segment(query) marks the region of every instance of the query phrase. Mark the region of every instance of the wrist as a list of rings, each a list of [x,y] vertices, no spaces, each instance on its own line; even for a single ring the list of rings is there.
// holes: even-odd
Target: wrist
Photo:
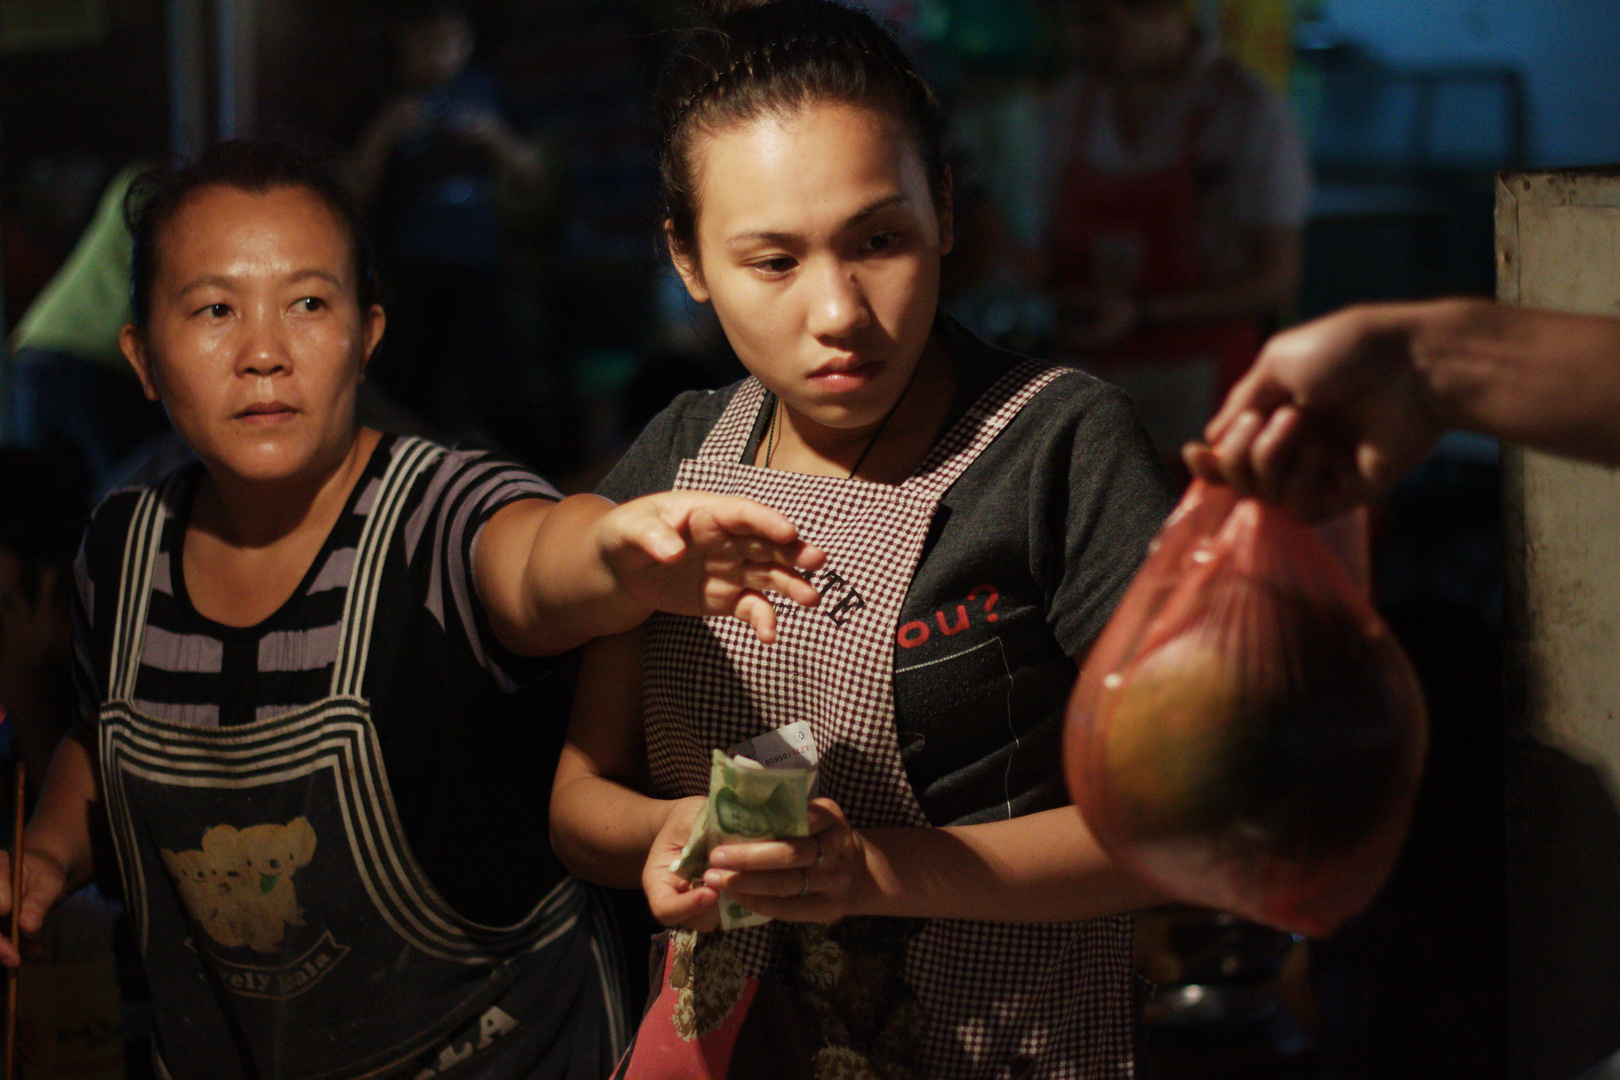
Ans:
[[[880,916],[897,914],[891,901],[898,891],[894,869],[884,844],[885,839],[895,830],[866,830],[852,829],[851,833],[856,842],[856,855],[846,913],[852,916]]]
[[[689,815],[685,823],[689,828],[691,822],[700,811],[708,796],[703,795],[696,795],[667,800],[651,800],[656,806],[654,835],[658,834],[678,823],[683,814]]]
[[[646,606],[649,614],[652,608],[636,598],[631,587],[637,569],[624,561],[627,547],[623,533],[606,514],[591,524],[591,544],[594,555],[593,573],[586,578],[586,590],[616,610],[620,607]]]
[[[1479,369],[1480,343],[1491,339],[1493,310],[1488,302],[1462,299],[1438,301],[1427,307],[1419,305],[1404,309],[1406,339],[1403,360],[1408,366],[1413,400],[1438,428],[1464,425],[1464,411],[1459,402],[1476,391],[1475,376]]]
[[[594,636],[622,632],[638,625],[653,613],[654,607],[636,594],[636,567],[625,559],[635,546],[627,535],[616,512],[622,509],[596,496],[570,496],[580,502],[564,501],[574,513],[587,516],[590,520],[578,523],[588,529],[594,564],[578,584],[581,597],[595,606],[601,617],[593,622]],[[568,527],[566,519],[558,524]]]

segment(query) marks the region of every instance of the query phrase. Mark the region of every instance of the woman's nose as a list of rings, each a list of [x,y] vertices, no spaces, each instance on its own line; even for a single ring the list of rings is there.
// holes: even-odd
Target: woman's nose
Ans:
[[[811,333],[820,338],[840,339],[865,326],[870,320],[870,311],[860,279],[853,268],[841,262],[831,262],[820,269],[814,276],[814,294],[810,302],[809,319]]]
[[[239,373],[261,376],[285,372],[291,368],[291,360],[285,339],[277,320],[269,319],[251,319],[244,322],[244,338],[239,352],[237,365]]]

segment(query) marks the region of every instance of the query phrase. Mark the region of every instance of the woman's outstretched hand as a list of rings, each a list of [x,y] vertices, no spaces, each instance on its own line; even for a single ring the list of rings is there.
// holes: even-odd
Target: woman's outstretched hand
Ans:
[[[803,606],[814,606],[820,597],[804,575],[825,563],[824,553],[799,538],[794,524],[779,512],[747,499],[693,491],[672,491],[641,497],[618,506],[600,520],[598,536],[602,558],[628,595],[651,608],[686,615],[729,615],[748,622],[763,643],[775,640],[775,613],[765,593],[772,590]]]

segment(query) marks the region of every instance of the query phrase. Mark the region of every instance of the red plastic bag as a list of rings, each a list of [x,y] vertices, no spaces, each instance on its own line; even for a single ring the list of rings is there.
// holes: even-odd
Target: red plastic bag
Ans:
[[[1140,572],[1086,660],[1068,705],[1064,760],[1071,793],[1095,836],[1112,857],[1177,898],[1296,933],[1325,936],[1364,908],[1383,884],[1405,840],[1428,734],[1421,692],[1407,659],[1343,564],[1318,533],[1279,508],[1196,480],[1158,535]]]

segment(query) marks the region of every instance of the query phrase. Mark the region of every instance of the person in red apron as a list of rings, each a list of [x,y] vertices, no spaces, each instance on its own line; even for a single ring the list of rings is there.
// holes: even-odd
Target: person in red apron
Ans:
[[[78,727],[60,745],[24,841],[20,926],[34,933],[49,906],[89,877],[92,815],[104,804],[152,994],[156,1067],[162,1077],[599,1077],[610,1068],[623,1041],[612,933],[599,902],[550,855],[537,781],[551,772],[562,733],[556,677],[538,658],[641,621],[652,607],[743,616],[768,638],[775,620],[761,587],[814,598],[799,572],[819,564],[785,519],[764,507],[705,495],[615,508],[596,496],[563,499],[535,474],[490,454],[391,436],[356,424],[354,393],[385,320],[343,188],[300,158],[273,144],[225,144],[147,190],[135,217],[134,314],[122,337],[128,359],[199,459],[156,484],[114,491],[92,517],[77,569]]]
[[[1169,484],[1124,394],[1088,375],[992,350],[938,311],[940,261],[951,245],[949,180],[940,160],[936,103],[895,43],[863,13],[826,0],[733,4],[676,52],[655,99],[665,125],[666,232],[676,267],[696,301],[710,302],[751,378],[721,391],[682,395],[646,429],[603,484],[605,493],[693,488],[740,494],[783,509],[829,558],[817,574],[818,608],[780,612],[778,641],[758,649],[713,619],[655,618],[640,632],[589,646],[553,795],[551,826],[560,857],[587,880],[644,888],[657,919],[692,931],[676,938],[637,1046],[699,1039],[726,1027],[764,979],[785,986],[808,1032],[804,1051],[772,1029],[781,1075],[1012,1078],[1130,1077],[1133,1065],[1130,910],[1157,899],[1101,853],[1063,790],[1057,762],[1062,709],[1082,656],[1132,576],[1169,504]],[[821,796],[811,803],[809,838],[716,847],[706,877],[691,885],[670,871],[708,787],[711,753],[801,722],[815,737]],[[721,893],[775,922],[716,933]]]
[[[1303,149],[1284,101],[1203,35],[1179,0],[1066,0],[1066,26],[1080,64],[1055,93],[1050,123],[1055,174],[1048,210],[1045,283],[1056,303],[1053,349],[1131,391],[1162,450],[1171,456],[1198,431],[1224,393],[1252,362],[1266,322],[1280,313],[1298,286],[1301,234],[1309,188]]]

